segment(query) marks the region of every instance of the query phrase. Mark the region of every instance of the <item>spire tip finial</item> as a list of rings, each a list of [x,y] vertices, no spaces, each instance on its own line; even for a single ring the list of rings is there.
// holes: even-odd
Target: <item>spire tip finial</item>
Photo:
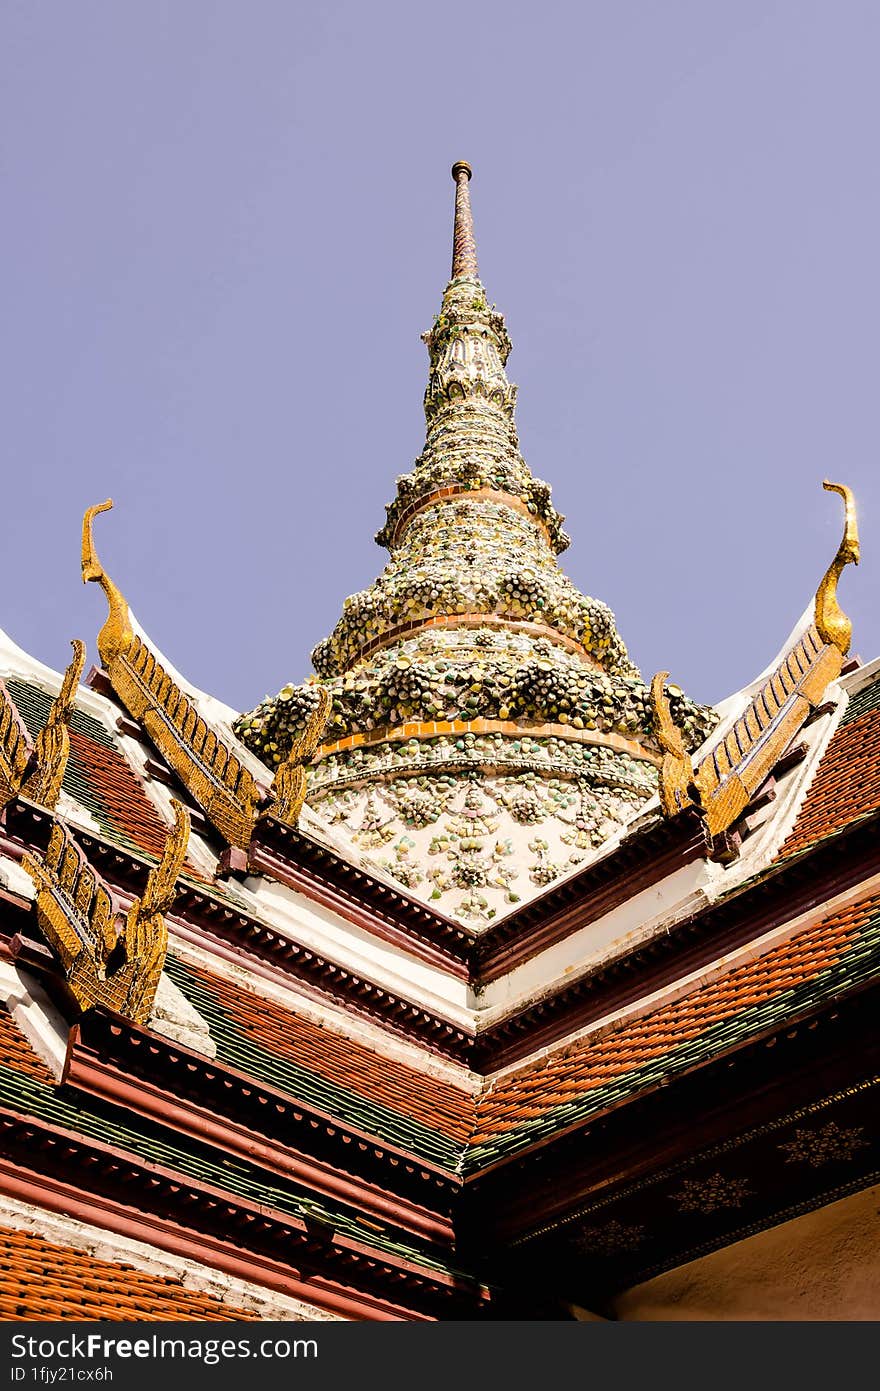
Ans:
[[[453,239],[452,279],[465,278],[477,280],[479,276],[473,224],[469,193],[469,183],[472,173],[470,164],[465,161],[456,161],[452,167],[452,175],[456,185],[455,198],[455,217]]]

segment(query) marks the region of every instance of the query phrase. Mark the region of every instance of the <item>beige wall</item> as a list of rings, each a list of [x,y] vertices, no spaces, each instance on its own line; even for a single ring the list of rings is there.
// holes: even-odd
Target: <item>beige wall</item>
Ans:
[[[880,1186],[875,1186],[665,1273],[618,1296],[610,1315],[621,1320],[880,1320]]]

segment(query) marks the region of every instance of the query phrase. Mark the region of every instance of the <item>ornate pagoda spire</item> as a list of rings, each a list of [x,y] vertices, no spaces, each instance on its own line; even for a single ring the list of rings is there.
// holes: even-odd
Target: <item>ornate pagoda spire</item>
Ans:
[[[429,353],[425,444],[410,473],[401,476],[377,541],[391,553],[384,571],[368,588],[346,599],[336,628],[311,654],[317,677],[265,700],[234,726],[242,741],[271,766],[280,763],[318,706],[320,682],[331,694],[331,712],[309,776],[308,803],[351,840],[352,853],[449,913],[480,926],[576,865],[656,789],[660,754],[648,690],[631,663],[608,606],[582,594],[562,571],[556,557],[569,544],[546,484],[532,475],[520,452],[514,418],[516,391],[504,371],[512,347],[502,315],[489,303],[478,274],[467,164],[460,160],[452,168],[455,190],[452,272],[432,327],[423,337]],[[707,733],[707,714],[678,696],[673,714],[690,747]]]

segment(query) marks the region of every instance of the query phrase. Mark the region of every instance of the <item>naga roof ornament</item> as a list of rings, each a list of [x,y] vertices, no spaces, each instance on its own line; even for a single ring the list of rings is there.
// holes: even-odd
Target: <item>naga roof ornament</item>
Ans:
[[[797,632],[767,680],[759,688],[737,719],[705,753],[694,772],[662,691],[666,672],[655,675],[652,687],[659,739],[666,753],[660,775],[661,808],[668,818],[690,807],[698,808],[711,841],[719,843],[760,791],[776,765],[813,710],[823,701],[828,685],[839,676],[850,645],[852,624],[837,601],[837,583],[846,564],[859,562],[860,551],[855,502],[849,486],[824,481],[823,488],[839,493],[845,501],[844,536],[815,596],[813,621]]]
[[[557,557],[570,544],[546,483],[534,477],[520,453],[515,423],[516,388],[505,374],[511,343],[502,314],[489,301],[479,276],[467,163],[458,160],[452,170],[455,188],[452,272],[433,325],[423,337],[429,354],[425,444],[411,472],[400,477],[377,541],[391,553],[384,571],[368,588],[346,599],[336,628],[312,653],[316,677],[286,687],[235,722],[235,734],[272,769],[283,761],[327,692],[328,720],[310,768],[308,803],[351,843],[352,857],[477,929],[572,870],[655,793],[662,756],[651,699],[605,604],[581,593],[561,569]],[[715,721],[714,712],[670,691],[671,711],[689,749],[699,746]]]
[[[70,752],[70,740],[67,726],[85,661],[85,645],[78,639],[72,639],[73,656],[63,676],[61,688],[51,704],[45,724],[32,743],[25,725],[4,682],[0,679],[0,810],[15,797],[21,796],[53,811],[58,802]]]
[[[186,808],[173,801],[175,824],[169,832],[160,862],[150,870],[144,890],[125,913],[110,888],[89,861],[69,830],[61,821],[53,821],[48,849],[43,857],[26,852],[21,862],[36,887],[36,911],[42,932],[61,961],[69,991],[83,1012],[99,1004],[140,1024],[148,1021],[166,957],[168,935],[164,915],[173,905],[177,880],[186,856],[191,822]]]
[[[285,757],[275,760],[275,773],[270,785],[262,785],[244,763],[245,752],[231,736],[213,727],[143,639],[134,630],[128,603],[102,566],[94,544],[93,517],[112,508],[111,499],[88,508],[83,519],[81,567],[83,582],[99,582],[108,600],[109,614],[98,635],[98,650],[114,691],[130,714],[141,725],[230,848],[247,856],[257,822],[265,815],[296,826],[306,794],[305,763],[312,754],[322,733],[329,706],[329,695],[321,691],[298,737],[290,742]]]

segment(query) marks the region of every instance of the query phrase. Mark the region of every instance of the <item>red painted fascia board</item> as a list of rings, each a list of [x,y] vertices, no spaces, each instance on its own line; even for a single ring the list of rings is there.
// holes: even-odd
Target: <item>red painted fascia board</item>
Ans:
[[[263,1097],[311,1125],[317,1125],[333,1134],[348,1136],[357,1144],[366,1145],[374,1157],[396,1167],[401,1164],[410,1168],[423,1179],[453,1190],[460,1186],[461,1180],[458,1175],[378,1137],[350,1125],[314,1106],[214,1059],[208,1059],[184,1046],[135,1025],[129,1021],[94,1008],[77,1025],[78,1036],[104,1027],[111,1037],[124,1040],[128,1045],[149,1052],[155,1061],[171,1070],[184,1067],[190,1075],[201,1074],[207,1081],[217,1077],[231,1083],[246,1094]]]
[[[259,1255],[249,1255],[214,1238],[193,1233],[172,1222],[151,1218],[138,1209],[128,1208],[97,1193],[89,1193],[14,1164],[0,1157],[0,1194],[143,1243],[349,1319],[384,1321],[427,1320],[427,1316],[366,1295],[355,1295],[316,1276],[314,1284],[294,1278],[281,1263]]]
[[[454,1235],[451,1220],[362,1181],[354,1183],[337,1170],[283,1146],[192,1103],[178,1099],[169,1092],[142,1079],[132,1084],[120,1071],[101,1060],[95,1050],[83,1044],[76,1025],[69,1041],[63,1080],[68,1086],[142,1115],[189,1136],[267,1168],[327,1196],[373,1214],[430,1240],[452,1242]]]
[[[177,1196],[189,1196],[223,1210],[231,1217],[242,1217],[278,1228],[279,1234],[295,1232],[303,1242],[307,1259],[311,1237],[306,1220],[251,1201],[202,1181],[193,1179],[156,1162],[27,1114],[0,1107],[0,1130],[25,1132],[31,1139],[29,1145],[47,1143],[61,1147],[69,1164],[95,1156],[140,1173],[148,1182],[152,1179],[169,1186]],[[458,1279],[441,1271],[421,1266],[406,1258],[368,1246],[334,1231],[326,1244],[326,1251],[349,1259],[354,1264],[365,1263],[368,1269],[384,1268],[392,1278],[415,1280],[441,1294],[461,1288]],[[216,1242],[217,1238],[185,1227],[200,1241]],[[0,1169],[20,1167],[0,1157]],[[54,1182],[49,1175],[39,1175],[40,1181],[47,1184]],[[259,1253],[250,1252],[255,1259],[263,1260]],[[152,1222],[157,1224],[162,1220],[154,1215]]]

